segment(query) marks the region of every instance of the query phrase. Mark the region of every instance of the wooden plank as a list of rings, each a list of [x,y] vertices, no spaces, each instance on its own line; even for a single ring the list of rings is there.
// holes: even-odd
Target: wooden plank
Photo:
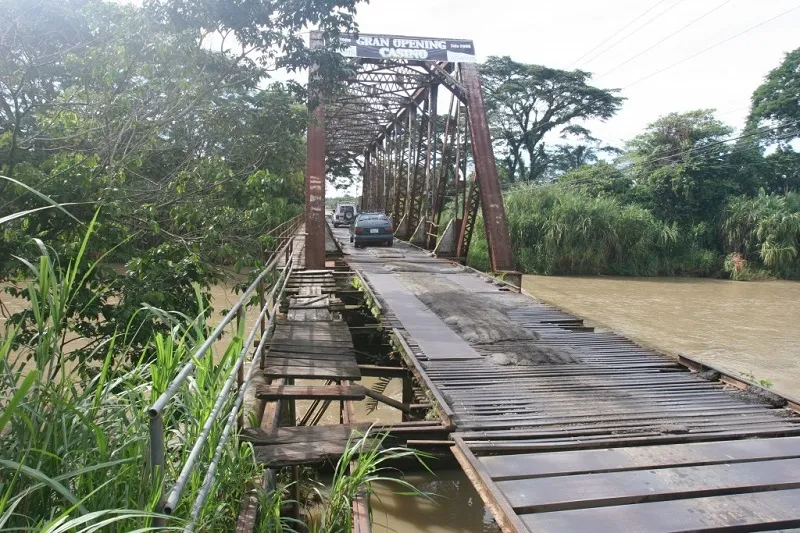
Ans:
[[[343,453],[347,444],[347,439],[337,441],[322,441],[287,443],[278,445],[260,446],[254,446],[255,460],[271,468],[318,463],[329,461],[335,462]]]
[[[257,445],[271,445],[288,444],[302,442],[325,441],[331,441],[335,442],[346,441],[352,436],[356,438],[361,436],[370,428],[370,424],[350,425],[306,426],[298,426],[278,428],[268,431],[264,431],[256,429],[245,429],[242,433],[242,438]]]
[[[664,533],[680,531],[735,531],[740,532],[774,530],[800,527],[800,490],[794,489],[745,494],[708,497],[693,499],[585,509],[524,515],[521,517],[530,530],[543,533],[584,533],[588,531],[631,533]]]
[[[411,373],[409,369],[405,367],[395,367],[361,364],[359,366],[362,376],[375,377],[384,377],[401,378],[408,377]]]
[[[697,466],[709,464],[729,463],[778,458],[800,458],[800,436],[783,438],[693,443],[673,445],[635,447],[564,452],[522,454],[482,457],[478,458],[494,481],[575,474],[585,474],[673,466]]]
[[[298,344],[294,345],[288,344],[274,344],[269,349],[269,353],[286,354],[285,356],[291,357],[291,354],[302,354],[306,353],[340,355],[347,356],[355,358],[355,352],[353,348],[339,345],[337,346],[328,346],[312,345]]]
[[[306,400],[304,399],[330,399],[334,400],[341,399],[360,400],[365,398],[365,391],[363,387],[355,385],[351,386],[336,385],[324,386],[296,385],[277,385],[273,386],[261,386],[256,389],[256,397],[267,400],[282,399]]]
[[[506,496],[516,511],[522,513],[543,512],[591,507],[628,504],[686,498],[752,492],[763,490],[790,489],[800,487],[800,459],[781,459],[758,462],[671,468],[591,474],[505,481],[498,482],[497,486]]]
[[[350,366],[323,366],[307,367],[287,365],[281,365],[273,366],[268,362],[264,371],[265,375],[269,377],[283,377],[303,379],[330,379],[339,380],[344,379],[361,380],[361,375],[355,362]]]
[[[358,367],[353,358],[339,358],[334,359],[324,358],[317,358],[312,354],[305,356],[300,356],[299,354],[290,358],[270,357],[266,359],[266,364],[272,366],[286,366],[332,368],[347,368]]]
[[[288,360],[303,359],[321,361],[334,361],[355,362],[355,352],[340,354],[342,353],[335,353],[325,352],[319,353],[311,351],[300,353],[282,352],[275,352],[271,351],[266,356],[271,360],[276,360],[283,359]]]

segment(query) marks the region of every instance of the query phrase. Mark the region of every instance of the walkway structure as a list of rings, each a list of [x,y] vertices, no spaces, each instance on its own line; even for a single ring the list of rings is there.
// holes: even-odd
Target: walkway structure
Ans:
[[[655,353],[615,334],[594,331],[577,318],[513,291],[508,285],[402,243],[392,248],[345,249],[348,263],[361,275],[384,310],[384,320],[405,348],[406,364],[418,370],[452,430],[453,452],[504,531],[532,532],[639,531],[782,531],[800,527],[800,404],[686,358],[679,360]]]

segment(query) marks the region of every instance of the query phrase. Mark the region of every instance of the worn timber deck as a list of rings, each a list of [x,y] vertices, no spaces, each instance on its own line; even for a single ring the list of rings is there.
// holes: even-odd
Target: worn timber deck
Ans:
[[[504,530],[525,532],[644,531],[782,531],[800,527],[800,419],[792,403],[772,393],[734,386],[715,372],[694,372],[675,359],[644,348],[619,335],[587,329],[579,318],[511,291],[501,285],[396,241],[395,247],[358,250],[344,243],[348,262],[366,282],[383,307],[385,325],[394,329],[408,348],[408,364],[419,374],[454,427],[454,454]],[[465,339],[462,318],[444,316],[448,311],[442,301],[468,316],[470,304],[487,311],[465,317],[485,330],[485,338]],[[492,335],[492,323],[500,334]]]
[[[350,333],[346,323],[334,317],[330,310],[336,285],[332,270],[300,270],[293,273],[287,283],[287,290],[290,294],[285,318],[279,318],[263,360],[263,374],[271,383],[258,386],[254,395],[261,400],[293,403],[300,399],[351,401],[365,398],[364,388],[350,383],[361,378]],[[253,442],[256,460],[271,468],[275,468],[335,460],[342,454],[355,428],[340,426],[303,426],[299,427],[275,427],[271,431],[247,430],[242,437]],[[318,380],[319,384],[294,385],[295,379]],[[298,247],[298,262],[302,263],[302,248]]]

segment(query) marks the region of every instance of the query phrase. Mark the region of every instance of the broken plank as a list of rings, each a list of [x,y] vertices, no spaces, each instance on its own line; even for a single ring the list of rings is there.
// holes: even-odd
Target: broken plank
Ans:
[[[256,391],[256,396],[261,399],[269,400],[282,399],[307,400],[305,399],[360,400],[365,398],[365,392],[363,387],[355,385],[350,386],[338,385],[322,386],[300,385],[278,385],[260,386]]]
[[[330,379],[339,380],[344,379],[361,380],[361,375],[358,369],[357,365],[347,366],[320,366],[312,367],[273,365],[268,363],[263,373],[268,377],[285,377],[303,379]]]

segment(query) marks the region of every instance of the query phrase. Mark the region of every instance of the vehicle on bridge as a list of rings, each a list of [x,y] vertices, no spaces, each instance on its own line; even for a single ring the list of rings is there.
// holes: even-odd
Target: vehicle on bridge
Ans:
[[[350,242],[355,244],[356,247],[363,247],[369,244],[383,244],[387,246],[392,246],[394,237],[392,223],[388,216],[381,212],[363,212],[358,214],[350,227]]]
[[[353,221],[358,213],[358,210],[355,204],[351,203],[338,203],[332,215],[332,223],[334,227],[338,227],[341,225],[350,225]]]

